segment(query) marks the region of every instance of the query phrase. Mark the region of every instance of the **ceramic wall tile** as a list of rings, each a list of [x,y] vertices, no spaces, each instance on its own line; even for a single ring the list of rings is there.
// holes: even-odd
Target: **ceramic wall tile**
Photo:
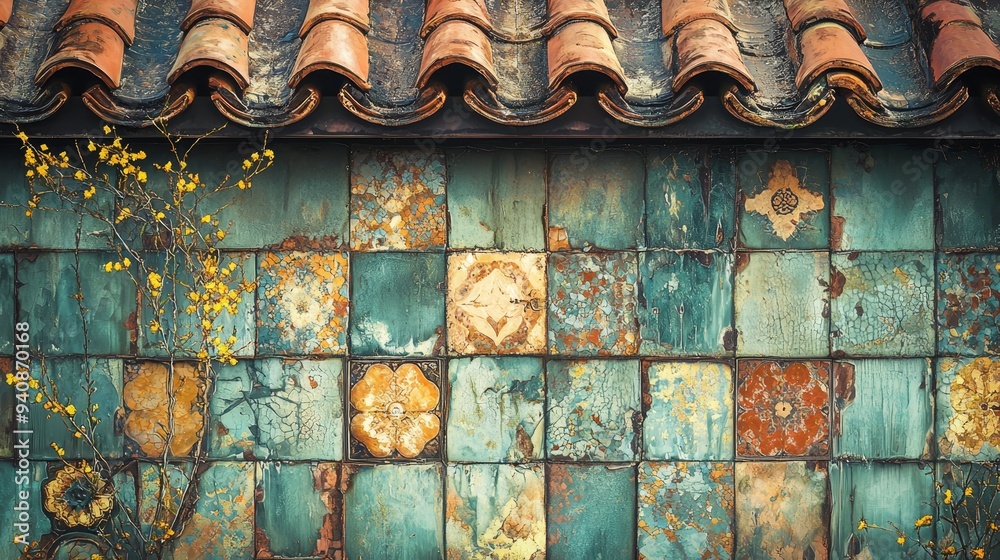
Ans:
[[[939,353],[972,356],[986,354],[1000,354],[1000,330],[997,319],[1000,314],[1000,254],[986,253],[967,254],[938,254],[937,273],[937,305],[938,349]]]
[[[220,560],[234,558],[249,558],[253,555],[254,537],[254,463],[229,462],[225,463],[211,463],[199,478],[198,492],[199,496],[189,523],[168,548],[174,558],[201,558],[207,560]]]
[[[796,362],[763,360],[739,360],[736,405],[737,454],[747,457],[824,456],[829,454],[830,363],[823,361]]]
[[[829,246],[829,230],[830,220],[829,205],[830,167],[828,154],[821,151],[771,152],[751,150],[739,159],[737,167],[741,191],[738,198],[739,224],[739,238],[741,246],[756,249],[821,249]]]
[[[0,318],[0,353],[14,353],[15,335],[14,325],[17,320],[15,305],[15,278],[14,255],[10,253],[0,253]]]
[[[1000,249],[1000,180],[997,176],[993,165],[989,160],[990,155],[980,150],[953,150],[934,167],[937,184],[941,226],[938,240],[942,249]]]
[[[936,403],[936,432],[939,450],[943,458],[961,461],[988,461],[1000,459],[1000,361],[994,357],[972,358],[938,358],[936,366],[937,381]]]
[[[731,367],[727,364],[707,362],[653,362],[644,364],[644,384],[648,393],[643,397],[646,409],[643,425],[643,457],[648,460],[716,461],[733,459],[734,406],[733,401],[733,375]]]
[[[296,464],[290,463],[261,462],[256,464],[256,487],[254,504],[256,529],[255,536],[255,551],[257,559],[288,558],[307,558],[337,559],[343,557],[343,505],[341,471],[339,463]]]
[[[205,419],[203,412],[207,386],[205,372],[192,362],[165,362],[141,361],[125,364],[123,399],[125,409],[123,428],[125,439],[125,455],[132,457],[161,458],[165,453],[174,457],[188,457],[201,440]]]
[[[575,560],[583,558],[634,558],[636,551],[636,475],[634,467],[626,465],[590,465],[552,464],[548,466],[547,543],[547,557],[551,560]]]

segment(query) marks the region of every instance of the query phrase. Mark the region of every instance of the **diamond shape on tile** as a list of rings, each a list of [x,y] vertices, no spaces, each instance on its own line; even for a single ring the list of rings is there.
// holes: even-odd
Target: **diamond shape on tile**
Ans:
[[[1000,377],[1000,360],[993,357],[972,358],[939,358],[937,362],[936,431],[940,453],[943,458],[959,461],[988,461],[1000,459]]]
[[[643,438],[644,458],[652,460],[731,460],[733,456],[733,428],[734,424],[733,375],[729,365],[709,362],[648,362],[643,365],[648,394],[644,399],[646,412],[643,422]]]
[[[549,171],[548,248],[553,251],[596,248],[610,250],[631,249],[644,246],[644,197],[645,165],[642,153],[635,151],[607,150],[599,152],[579,151],[555,154],[551,157]]]
[[[657,463],[641,462],[638,468],[638,538],[639,558],[647,559],[664,558],[731,558],[734,544],[733,523],[735,494],[733,467],[731,463]]]
[[[390,253],[353,253],[351,260],[351,271],[353,290],[351,305],[350,342],[351,352],[356,355],[387,355],[391,356],[420,355],[424,356],[439,354],[443,348],[445,324],[445,296],[443,290],[445,280],[446,262],[444,254]]]
[[[829,272],[829,254],[820,252],[807,253],[739,253],[736,258],[735,303],[735,318],[737,330],[737,356],[779,356],[792,358],[828,356],[829,352],[829,317],[827,295]]]
[[[834,355],[865,356],[925,356],[934,354],[933,308],[934,304],[933,253],[866,253],[834,254],[831,258],[831,338]]]
[[[740,360],[738,366],[737,403],[737,454],[746,457],[777,457],[820,456],[829,454],[830,365],[827,361],[794,361]]]
[[[360,149],[352,151],[351,158],[351,248],[356,251],[415,250],[443,249],[446,243],[445,174],[445,159],[442,153],[414,150],[377,149]]]
[[[732,248],[734,232],[735,196],[735,176],[733,155],[726,150],[718,151],[700,147],[685,147],[666,146],[647,148],[646,223],[648,246],[653,248],[710,250],[714,249],[727,250]]]
[[[14,324],[17,317],[15,311],[15,278],[14,255],[10,253],[0,253],[0,318],[0,353],[13,353],[15,338]]]
[[[544,556],[546,543],[544,466],[535,464],[522,466],[489,464],[449,465],[447,469],[447,508],[446,531],[448,558],[540,558]]]
[[[790,461],[786,462],[736,462],[735,467],[736,509],[736,558],[760,560],[785,560],[791,558],[828,558],[829,547],[827,513],[829,501],[827,463]]]
[[[570,361],[552,360],[547,363],[546,375],[548,404],[547,415],[547,441],[549,458],[577,461],[633,461],[637,455],[641,425],[639,361],[629,360],[622,361],[602,360]]]
[[[835,456],[868,460],[891,459],[929,459],[933,415],[931,367],[930,359],[863,359],[834,363],[835,395],[835,411],[833,433],[833,450]]]
[[[830,168],[827,154],[819,151],[779,152],[768,153],[755,151],[742,156],[738,165],[741,190],[738,201],[740,236],[741,246],[757,249],[821,249],[829,246],[829,206]]]
[[[239,361],[236,365],[217,365],[215,387],[210,401],[209,456],[221,458],[281,460],[341,460],[343,452],[343,433],[342,363],[340,359],[315,360],[260,359]]]
[[[253,556],[254,534],[254,463],[209,463],[207,469],[199,477],[197,501],[194,506],[194,512],[184,529],[169,546],[173,558],[196,558],[211,559],[234,558],[249,558]]]
[[[637,260],[635,253],[614,253],[578,254],[555,253],[550,255],[548,275],[548,320],[550,353],[573,355],[631,355],[637,353],[639,344],[636,290]]]
[[[256,463],[255,517],[256,521],[255,546],[257,559],[304,557],[328,559],[342,558],[343,551],[341,475],[339,463],[287,464],[268,462]]]
[[[441,419],[441,371],[439,361],[408,361],[350,362],[350,408],[350,455],[352,459],[381,458],[404,459],[439,457],[441,449],[440,433]]]
[[[188,457],[202,437],[205,419],[202,413],[207,385],[204,372],[196,363],[182,362],[167,363],[147,361],[126,363],[124,378],[123,400],[125,407],[123,431],[125,436],[125,451],[127,456],[161,458],[166,450],[172,457]]]
[[[547,558],[551,560],[577,560],[585,558],[631,558],[635,557],[636,531],[635,521],[636,503],[636,470],[630,466],[551,464],[548,468],[548,500],[547,509],[548,531],[547,541],[548,545]]]
[[[258,311],[257,324],[258,352],[264,354],[333,354],[345,352],[347,348],[346,336],[349,304],[348,253],[310,253],[300,252],[280,253],[268,252],[259,254],[257,298]]]
[[[937,181],[941,228],[938,240],[942,249],[1000,249],[1000,179],[996,174],[995,165],[982,150],[950,150],[947,158],[937,162],[934,168]]]
[[[938,254],[938,290],[937,298],[938,352],[974,356],[985,354],[1000,354],[1000,330],[997,318],[1000,314],[1000,254],[978,253],[974,254]]]
[[[541,358],[483,357],[450,360],[448,365],[450,405],[448,409],[447,432],[447,456],[450,461],[475,462],[519,462],[542,458],[544,454],[544,371]]]
[[[656,252],[642,252],[639,257],[640,278],[639,289],[639,316],[642,339],[640,347],[640,354],[678,356],[731,354],[735,344],[732,307],[733,287],[733,258],[730,254],[706,252]]]

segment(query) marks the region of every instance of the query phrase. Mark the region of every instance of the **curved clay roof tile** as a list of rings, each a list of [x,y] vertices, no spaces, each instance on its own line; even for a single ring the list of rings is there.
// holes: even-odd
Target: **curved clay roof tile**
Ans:
[[[185,72],[198,67],[211,67],[224,72],[237,82],[239,88],[246,88],[249,83],[249,42],[247,33],[227,19],[209,18],[199,22],[187,32],[181,44],[177,58],[168,76],[168,83],[174,83]]]
[[[304,39],[313,28],[318,24],[325,21],[338,20],[349,23],[357,27],[361,32],[367,32],[370,28],[369,4],[368,0],[310,0],[303,24],[299,32],[299,36]]]
[[[1,27],[7,24],[11,17],[13,12],[13,0],[0,0],[0,27]]]
[[[604,0],[548,0],[548,20],[543,31],[547,35],[557,30],[562,26],[572,21],[588,21],[601,25],[612,38],[618,37],[618,32],[611,20]]]
[[[433,73],[442,68],[451,64],[459,64],[471,67],[484,77],[491,88],[496,88],[498,81],[493,63],[492,48],[489,40],[485,33],[477,26],[464,20],[453,20],[442,24],[432,31],[424,44],[422,60],[417,80],[417,87],[424,87]]]
[[[678,92],[694,77],[707,72],[719,72],[734,80],[749,92],[756,89],[753,78],[743,60],[734,36],[727,26],[715,19],[699,19],[683,26],[677,34],[676,43],[676,63],[677,71],[673,80],[673,89]]]
[[[933,39],[930,50],[930,63],[936,87],[940,89],[946,89],[965,71],[975,67],[987,67],[1000,70],[1000,50],[981,27],[981,21],[972,8],[943,0],[926,4],[921,13],[924,21],[936,28],[936,35]]]
[[[255,9],[256,0],[192,0],[191,7],[181,25],[181,30],[188,31],[202,20],[213,18],[225,19],[238,26],[243,32],[248,34],[252,28]]]
[[[77,22],[88,20],[100,21],[120,34],[126,45],[131,45],[135,37],[135,17],[137,5],[137,0],[72,0],[64,14],[55,26],[55,30],[59,31]]]
[[[337,19],[328,19],[315,24],[303,40],[288,85],[293,88],[298,87],[302,80],[314,71],[327,70],[344,76],[360,89],[367,92],[370,88],[369,79],[369,54],[366,38],[356,26]]]
[[[698,20],[714,20],[724,25],[733,32],[737,31],[732,19],[727,0],[662,0],[661,10],[663,34],[667,37],[671,36],[684,26]]]
[[[882,90],[882,84],[875,70],[848,29],[838,23],[825,22],[807,27],[800,35],[800,49],[802,57],[802,63],[796,75],[796,86],[802,88],[811,84],[826,72],[833,70],[848,70],[858,74],[872,91]]]
[[[612,80],[621,92],[627,89],[625,82],[624,73],[613,48],[607,30],[600,25],[590,21],[575,21],[560,28],[558,32],[547,40],[549,90],[558,89],[569,76],[579,71],[594,71],[605,75]]]
[[[839,23],[850,31],[858,43],[868,38],[864,28],[853,11],[844,0],[783,0],[793,31],[802,32],[806,27],[819,22],[830,21]]]
[[[426,38],[428,34],[443,23],[459,20],[468,22],[478,27],[485,32],[492,31],[492,26],[489,13],[483,0],[429,0],[425,14],[423,26],[420,31],[421,37]]]
[[[120,83],[124,56],[125,44],[120,34],[101,21],[83,21],[64,30],[60,35],[52,55],[45,60],[36,73],[35,80],[37,84],[42,84],[58,71],[68,68],[79,68],[90,72],[110,88],[117,88]]]

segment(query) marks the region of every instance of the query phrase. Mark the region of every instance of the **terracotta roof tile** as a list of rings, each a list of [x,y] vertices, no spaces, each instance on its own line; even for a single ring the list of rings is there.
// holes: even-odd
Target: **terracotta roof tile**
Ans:
[[[172,83],[178,80],[182,74],[198,67],[209,67],[225,72],[243,89],[249,86],[249,59],[248,55],[249,41],[248,35],[240,28],[227,19],[217,18],[208,18],[198,22],[187,31],[181,44],[176,60],[167,80]]]
[[[492,49],[490,41],[481,28],[463,19],[452,19],[433,27],[425,42],[417,82],[418,87],[426,86],[433,73],[446,66],[453,64],[461,64],[472,68],[482,76],[490,87],[496,87],[498,80],[493,64]]]
[[[796,77],[796,85],[801,88],[821,78],[824,73],[833,70],[846,70],[856,72],[873,91],[882,90],[882,84],[870,62],[854,39],[849,30],[839,23],[824,21],[807,27],[801,34],[800,48],[802,57],[802,63]]]
[[[469,22],[484,31],[492,31],[492,26],[487,8],[482,0],[428,0],[427,9],[420,35],[425,38],[438,26],[446,22],[459,20]]]
[[[733,24],[729,7],[727,0],[662,0],[661,8],[663,36],[671,36],[684,26],[695,21],[708,19],[718,21],[735,32],[736,28]]]
[[[301,38],[305,38],[313,26],[325,21],[338,20],[351,24],[356,27],[362,32],[367,32],[370,27],[369,9],[368,2],[364,0],[310,0],[299,35]]]
[[[87,20],[94,20],[103,23],[120,34],[126,45],[131,45],[135,36],[135,14],[138,0],[72,0],[62,17],[54,28],[57,32],[74,23]]]
[[[35,77],[36,83],[43,83],[61,70],[69,68],[76,68],[88,71],[109,87],[119,87],[125,47],[125,43],[120,34],[111,27],[100,21],[83,20],[64,28],[60,33],[52,56],[46,59],[39,69]]]
[[[239,27],[245,33],[250,33],[253,23],[256,0],[193,0],[190,8],[181,25],[181,29],[187,31],[204,19],[213,18],[226,19]]]
[[[852,32],[857,41],[863,41],[867,38],[867,34],[853,11],[844,0],[785,0],[784,4],[793,30],[799,32],[812,25],[821,22],[837,22]]]
[[[0,0],[0,27],[7,24],[11,17],[13,9],[13,0]]]
[[[938,0],[925,5],[921,12],[924,22],[929,25],[934,35],[931,46],[930,63],[936,85],[940,88],[948,88],[961,73],[973,67],[991,67],[1000,70],[1000,51],[983,29],[981,20],[971,7],[946,0]]]
[[[612,38],[618,37],[618,32],[609,15],[608,10],[603,0],[548,0],[548,20],[542,31],[547,35],[557,31],[559,27],[574,21],[589,21],[601,25]]]
[[[748,90],[755,90],[754,81],[742,58],[738,45],[730,29],[716,19],[698,19],[681,27],[676,35],[677,72],[673,80],[673,88],[678,91],[685,86],[689,80],[705,72],[720,72],[731,78]]]
[[[302,42],[289,84],[293,89],[307,76],[315,71],[324,70],[342,75],[351,81],[356,87],[366,91],[371,88],[368,82],[369,66],[367,42],[362,30],[350,23],[335,19],[328,19],[312,26]]]
[[[624,91],[626,87],[624,81],[623,70],[617,59],[607,29],[591,21],[574,21],[559,28],[547,41],[548,55],[548,84],[550,89],[559,89],[575,72],[592,71],[604,74]]]

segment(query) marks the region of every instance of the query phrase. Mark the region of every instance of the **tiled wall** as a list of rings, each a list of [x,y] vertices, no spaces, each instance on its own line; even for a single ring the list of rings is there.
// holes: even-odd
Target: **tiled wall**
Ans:
[[[277,165],[222,217],[237,221],[225,243],[229,251],[254,253],[246,272],[260,287],[233,319],[244,359],[220,370],[209,398],[198,372],[183,369],[175,384],[175,455],[188,454],[206,425],[210,458],[195,516],[176,546],[176,558],[348,557],[352,559],[457,558],[729,558],[843,558],[850,546],[887,559],[904,552],[891,534],[853,534],[859,518],[908,527],[927,510],[936,479],[952,484],[958,468],[939,460],[976,461],[1000,457],[1000,339],[1000,253],[1000,194],[997,163],[973,150],[931,151],[925,146],[845,146],[777,151],[749,147],[649,146],[609,150],[460,148],[434,150],[288,142],[276,146]],[[104,431],[95,436],[110,457],[156,457],[166,444],[154,435],[169,406],[161,357],[133,325],[147,323],[125,276],[84,274],[82,290],[92,312],[87,350],[95,357],[94,396]],[[18,211],[0,209],[0,242],[10,246],[0,263],[0,352],[11,353],[13,315],[32,324],[32,340],[71,394],[84,365],[82,326],[76,313],[72,217],[37,217],[31,227]],[[59,422],[35,412],[32,458],[53,461],[52,440],[76,458],[83,449]],[[107,258],[86,234],[79,267],[94,271]],[[200,165],[221,168],[236,147],[208,146]],[[16,198],[22,186],[15,162],[6,162],[3,197]],[[156,495],[145,465],[138,470],[142,494]],[[51,529],[37,502],[35,533]],[[11,485],[0,484],[0,504],[12,501]],[[0,478],[10,480],[15,465],[3,462]],[[45,463],[37,463],[31,475],[41,482]],[[0,438],[0,449],[9,458],[12,441]],[[208,418],[199,413],[203,398],[210,399]]]

